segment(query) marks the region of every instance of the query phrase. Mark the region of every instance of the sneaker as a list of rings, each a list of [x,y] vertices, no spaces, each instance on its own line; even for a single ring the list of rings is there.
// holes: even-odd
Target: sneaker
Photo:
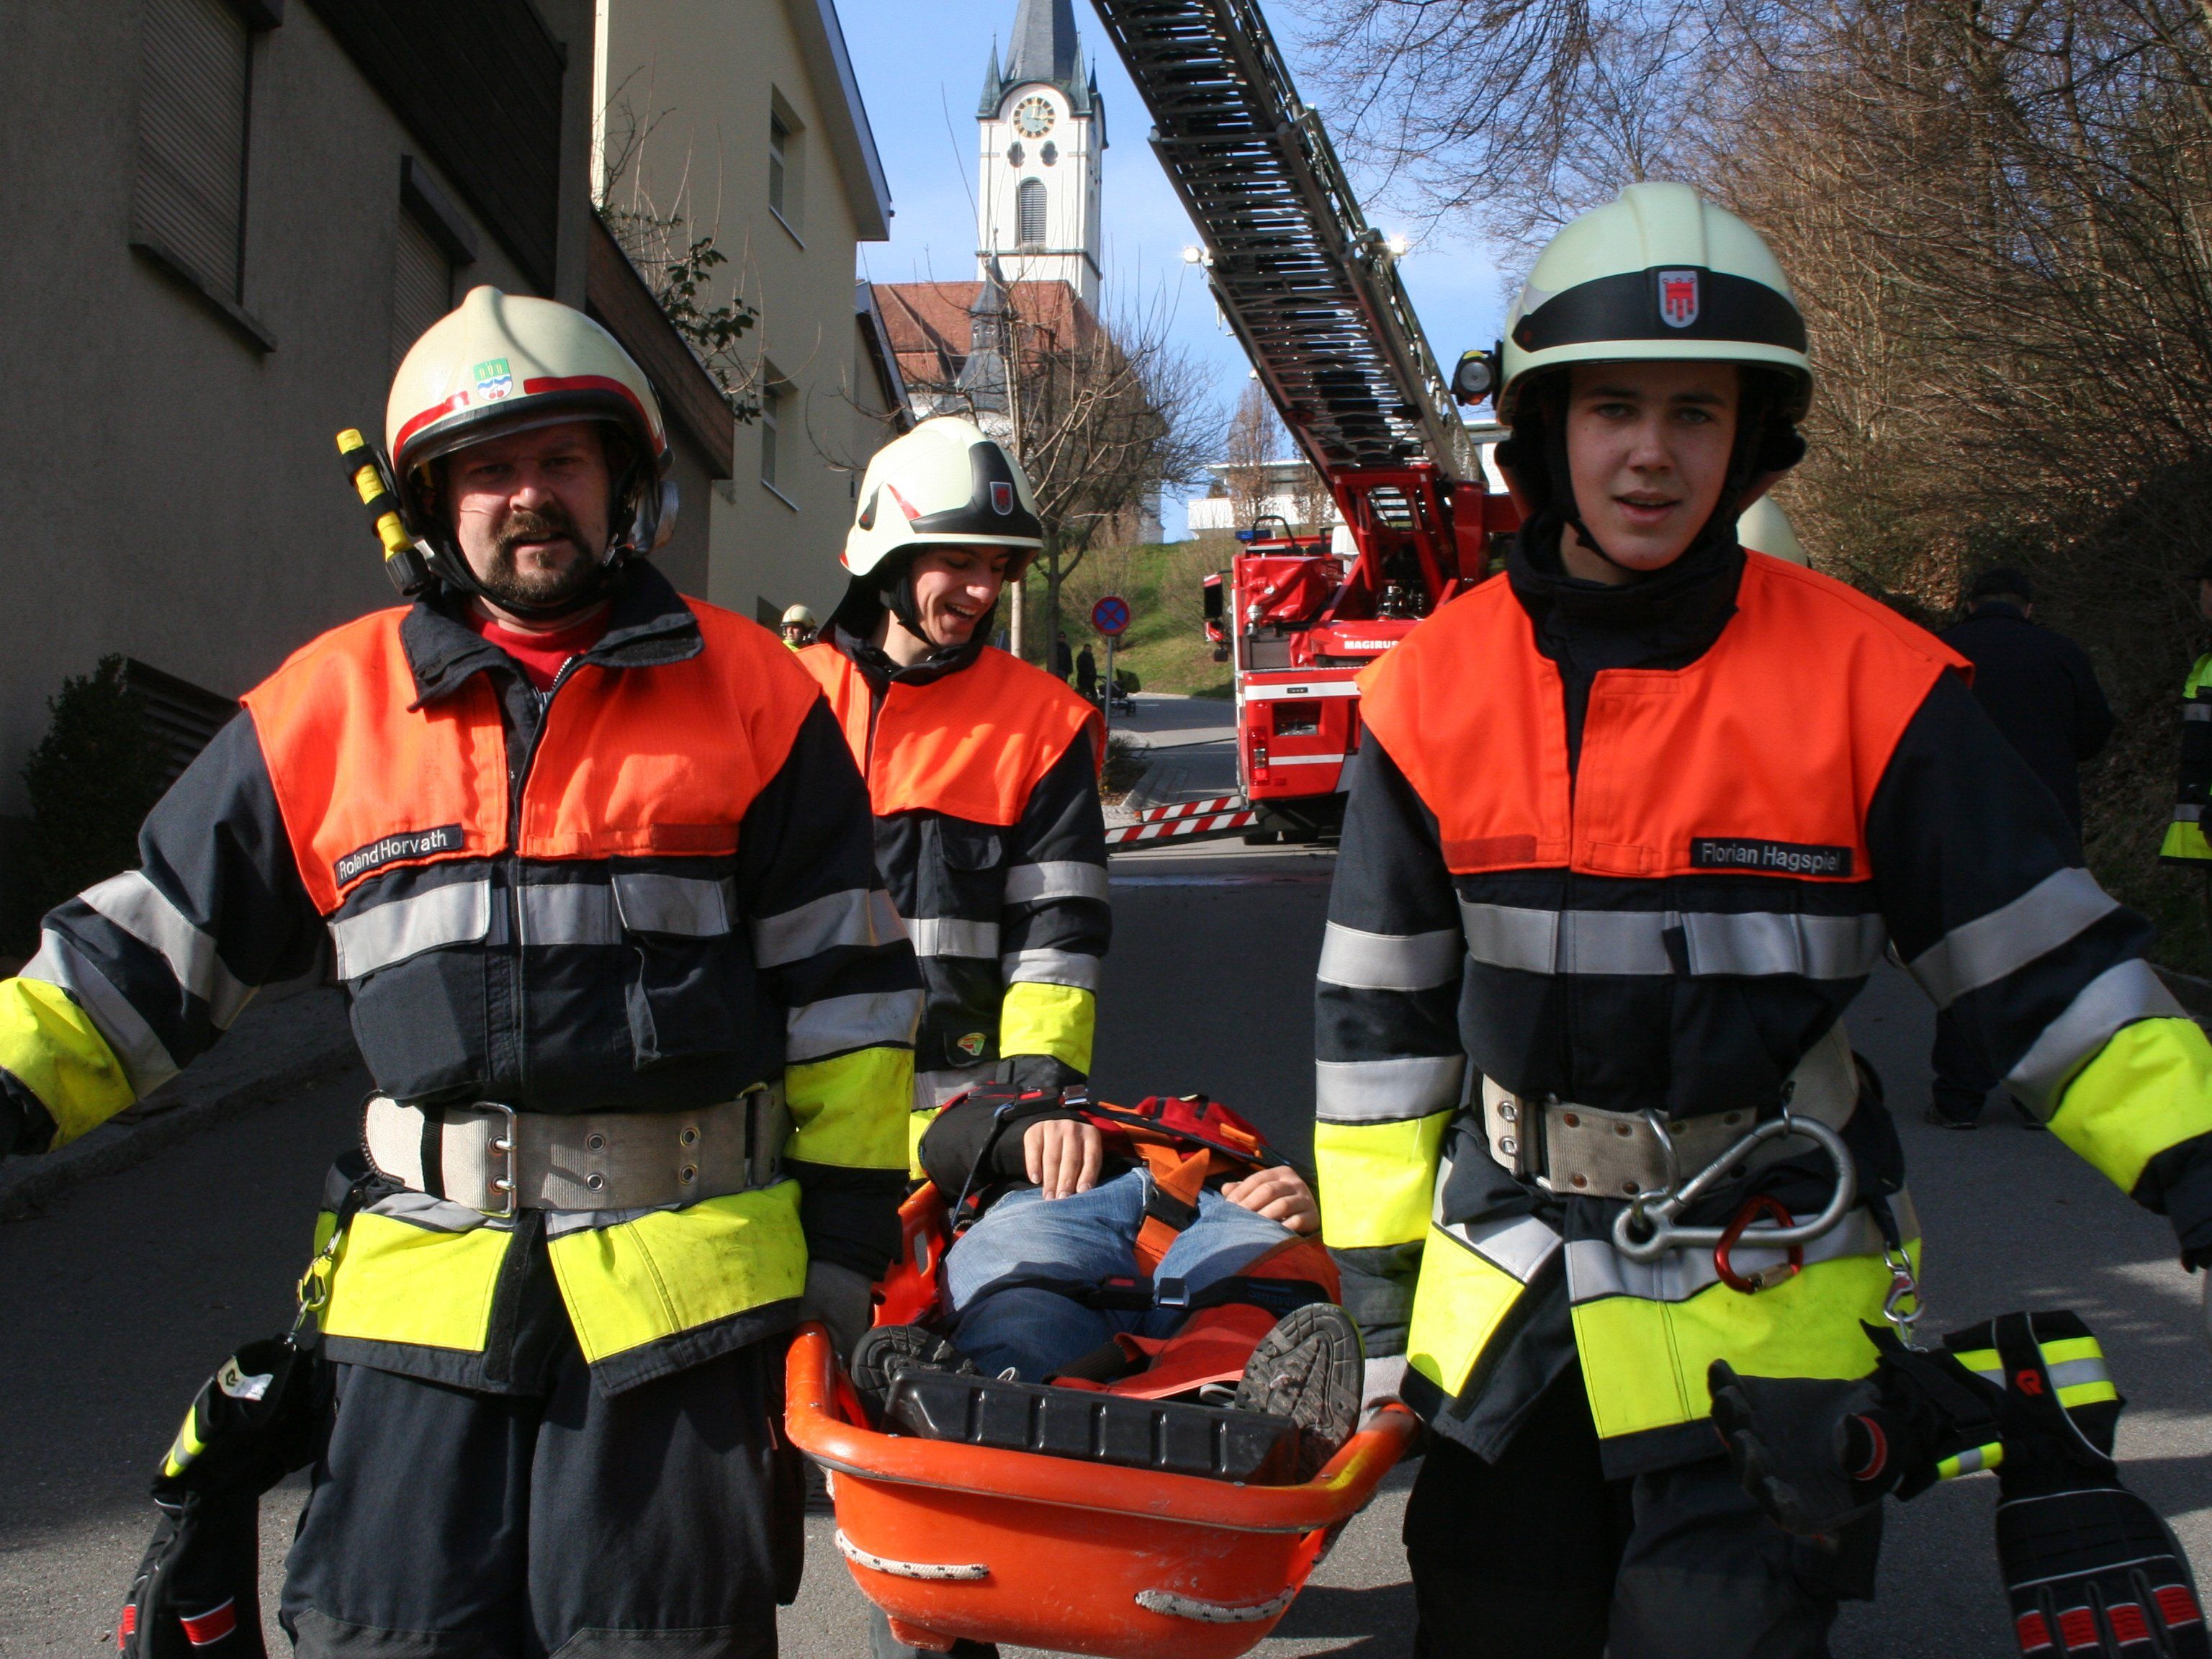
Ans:
[[[1237,1391],[1236,1407],[1290,1418],[1302,1430],[1300,1480],[1310,1479],[1351,1437],[1358,1419],[1363,1375],[1363,1351],[1356,1323],[1340,1306],[1316,1302],[1299,1308],[1283,1316],[1254,1349]]]
[[[909,1371],[931,1371],[957,1375],[978,1376],[977,1367],[950,1342],[918,1325],[872,1327],[854,1346],[848,1371],[856,1391],[878,1422],[883,1417],[893,1384]]]

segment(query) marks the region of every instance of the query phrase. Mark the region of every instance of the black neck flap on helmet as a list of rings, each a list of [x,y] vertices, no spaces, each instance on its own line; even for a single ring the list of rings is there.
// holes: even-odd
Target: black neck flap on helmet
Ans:
[[[1620,569],[1583,520],[1574,493],[1566,438],[1565,403],[1571,369],[1563,367],[1547,371],[1522,388],[1515,407],[1510,436],[1498,446],[1494,459],[1510,473],[1530,507],[1522,533],[1540,537],[1554,528],[1574,535],[1583,546]],[[1803,459],[1807,447],[1790,413],[1795,391],[1785,374],[1753,364],[1739,365],[1740,393],[1735,431],[1729,465],[1715,508],[1684,553],[1735,538],[1735,525],[1747,492],[1760,477],[1790,470]]]

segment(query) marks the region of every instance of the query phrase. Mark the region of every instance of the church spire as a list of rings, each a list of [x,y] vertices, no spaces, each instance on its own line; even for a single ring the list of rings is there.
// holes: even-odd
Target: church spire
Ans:
[[[1070,89],[1077,83],[1080,72],[1073,0],[1019,0],[1006,75],[1008,83],[1046,82]]]
[[[989,119],[997,113],[998,106],[1004,94],[1006,83],[1001,73],[997,41],[994,36],[978,108],[978,118]]]

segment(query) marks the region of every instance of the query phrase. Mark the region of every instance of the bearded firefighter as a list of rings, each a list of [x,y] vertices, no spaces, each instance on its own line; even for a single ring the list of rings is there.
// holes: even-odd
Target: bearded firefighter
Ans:
[[[1503,574],[1441,610],[1365,677],[1363,752],[1349,803],[1319,975],[1317,1152],[1323,1222],[1369,1342],[1371,1395],[1399,1389],[1434,1431],[1405,1519],[1424,1655],[1592,1659],[1814,1659],[1841,1599],[1872,1591],[1874,1517],[1812,1540],[1767,1522],[1720,1456],[1706,1379],[1713,1360],[1767,1377],[1858,1378],[1878,1359],[1866,1331],[1911,1284],[1919,1246],[1896,1133],[1839,1020],[1887,948],[1967,1033],[2029,1111],[2136,1201],[2169,1215],[2191,1270],[2212,1263],[2212,1050],[2142,958],[2151,929],[2098,887],[2058,807],[1974,702],[1958,655],[1881,605],[1827,578],[1740,546],[1737,515],[1798,460],[1812,378],[1804,325],[1781,269],[1752,228],[1678,184],[1640,184],[1562,230],[1532,270],[1503,343],[1501,466],[1527,518]]]
[[[0,991],[0,1149],[60,1147],[143,1097],[215,1043],[258,987],[307,972],[328,941],[375,1091],[338,1171],[312,1298],[336,1380],[336,1419],[307,1439],[316,1473],[289,1559],[282,1616],[301,1655],[774,1654],[775,1602],[794,1587],[801,1510],[776,1440],[781,1338],[805,1312],[850,1337],[866,1323],[869,1285],[896,1249],[919,981],[873,865],[866,793],[819,690],[770,631],[678,593],[646,558],[673,507],[663,418],[647,380],[610,334],[574,309],[482,287],[418,340],[396,372],[385,428],[405,534],[392,538],[409,606],[370,614],[309,642],[258,687],[147,820],[141,868],[100,884],[46,916],[40,953]],[[205,1460],[192,1419],[170,1464]],[[234,1401],[253,1399],[234,1365],[218,1381]]]

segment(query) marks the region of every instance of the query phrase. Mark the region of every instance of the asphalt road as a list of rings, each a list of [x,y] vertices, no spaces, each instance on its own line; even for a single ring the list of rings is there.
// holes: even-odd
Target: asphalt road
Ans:
[[[279,1328],[303,1257],[322,1165],[346,1136],[362,1082],[356,1076],[225,1126],[58,1199],[45,1213],[0,1229],[0,1656],[112,1652],[115,1610],[151,1524],[143,1485],[198,1384],[236,1343]],[[1921,1127],[1930,1020],[1917,991],[1886,969],[1850,1018],[1854,1038],[1886,1077],[1907,1146],[1928,1245],[1930,1330],[2022,1307],[2076,1307],[2099,1328],[2130,1405],[2120,1433],[2128,1479],[2178,1525],[2202,1577],[2212,1582],[2212,1376],[2192,1282],[2177,1269],[2164,1223],[2137,1212],[2048,1137],[2019,1131],[2000,1103],[1978,1134],[1949,1134]],[[1328,857],[1235,848],[1143,853],[1115,860],[1116,945],[1107,971],[1097,1083],[1109,1098],[1201,1089],[1244,1110],[1297,1157],[1310,1144],[1310,983],[1326,903]],[[1994,1659],[2014,1653],[1989,1541],[1992,1482],[1956,1482],[1893,1510],[1880,1601],[1846,1611],[1835,1643],[1839,1659]],[[1412,1609],[1396,1532],[1410,1471],[1401,1471],[1350,1530],[1261,1654],[1384,1656],[1407,1652]],[[832,1547],[827,1513],[812,1517],[808,1583],[784,1623],[786,1652],[798,1659],[856,1659],[866,1653],[865,1607]],[[264,1516],[266,1601],[301,1494],[295,1485],[270,1495]]]

